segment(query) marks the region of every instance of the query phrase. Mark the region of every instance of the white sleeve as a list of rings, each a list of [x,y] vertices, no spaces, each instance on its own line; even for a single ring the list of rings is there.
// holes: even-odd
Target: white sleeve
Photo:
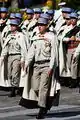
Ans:
[[[80,44],[79,44],[74,53],[74,57],[77,57],[80,53]]]
[[[51,43],[51,56],[50,65],[50,69],[53,69],[57,64],[58,66],[58,44],[57,40],[58,42],[57,37],[58,36],[54,35],[52,40]]]
[[[25,66],[29,66],[33,59],[35,55],[35,46],[34,41],[33,43],[29,49],[28,51],[27,58],[25,64]]]
[[[70,41],[68,37],[64,37],[63,40],[63,42],[67,42]]]
[[[25,61],[27,54],[27,47],[25,39],[25,36],[22,34],[21,33],[18,37],[18,40],[17,38],[19,45],[20,43],[21,49],[21,61]]]
[[[2,57],[3,57],[7,55],[8,51],[8,45],[6,45],[3,49],[2,47],[1,56]]]

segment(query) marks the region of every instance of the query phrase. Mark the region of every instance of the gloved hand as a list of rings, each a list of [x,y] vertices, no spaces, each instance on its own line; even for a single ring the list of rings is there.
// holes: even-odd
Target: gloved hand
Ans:
[[[53,69],[50,69],[48,72],[48,76],[51,77],[53,73]]]
[[[22,77],[25,77],[27,73],[28,69],[28,67],[24,66],[24,68],[22,72]]]
[[[21,69],[22,67],[24,71],[25,61],[21,61],[20,63],[21,65]]]

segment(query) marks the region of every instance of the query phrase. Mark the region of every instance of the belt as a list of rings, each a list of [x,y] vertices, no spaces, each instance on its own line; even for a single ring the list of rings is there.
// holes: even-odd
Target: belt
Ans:
[[[9,56],[20,55],[22,54],[9,54]]]
[[[78,44],[70,46],[68,46],[68,49],[72,49],[77,48]]]
[[[71,46],[73,47],[68,47],[68,49],[73,49],[77,47],[75,46]]]
[[[50,60],[44,60],[42,61],[37,61],[34,63],[38,64],[42,64],[50,62]]]
[[[79,43],[80,42],[75,41],[70,44],[68,44],[68,49],[73,49],[77,47]]]

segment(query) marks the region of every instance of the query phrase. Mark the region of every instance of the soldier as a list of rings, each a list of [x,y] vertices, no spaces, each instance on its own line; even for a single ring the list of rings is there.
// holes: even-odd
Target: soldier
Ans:
[[[77,13],[71,13],[70,16],[72,28],[72,30],[70,30],[68,34],[67,33],[63,39],[63,42],[66,43],[67,51],[67,65],[70,72],[70,78],[71,76],[71,67],[73,55],[77,46],[78,46],[79,42],[77,41],[76,40],[76,35],[80,29],[78,28],[77,23],[78,16]],[[68,86],[71,87],[69,88],[76,87],[77,83],[76,79],[75,81],[71,80],[70,83],[72,85]],[[72,32],[71,33],[71,31],[72,31]]]
[[[34,8],[34,18],[32,18],[38,20],[38,17],[39,19],[41,12],[42,14],[42,10],[39,8]]]
[[[18,20],[19,24],[19,31],[23,33],[25,37],[27,49],[31,46],[30,45],[28,37],[27,29],[22,20],[22,14],[20,13],[15,13],[15,18]]]
[[[8,21],[6,22],[6,26],[4,28],[2,32],[1,39],[1,45],[3,46],[4,43],[6,39],[7,35],[9,35],[10,31],[11,31],[10,22],[11,19],[15,19],[15,13],[10,13],[10,15]]]
[[[50,15],[48,28],[50,30],[48,31],[55,32],[54,27],[55,27],[54,16],[54,11],[55,10],[51,9],[46,12]]]
[[[78,42],[79,44],[77,48],[76,48],[74,53],[73,56],[71,66],[71,76],[73,80],[73,81],[77,81],[77,85],[79,88],[79,92],[80,94],[80,30],[76,35],[76,42]],[[72,87],[73,87],[73,86],[72,85]]]
[[[54,30],[54,28],[53,15],[54,11],[53,13],[53,10],[48,10],[47,13],[41,13],[40,17],[43,18],[48,19],[47,32],[50,32],[48,31],[55,33],[57,32]],[[34,40],[34,37],[39,33],[39,29],[37,25],[33,30],[31,41],[32,40]],[[32,42],[33,42],[34,41],[32,41]]]
[[[67,46],[66,48],[67,44],[67,43],[63,41],[63,40],[68,32],[73,28],[71,24],[70,14],[67,14],[67,16],[65,18],[66,25],[62,26],[59,31],[57,37],[58,35],[59,49],[59,70],[61,79],[61,83],[65,85],[65,86],[69,86],[69,81],[70,73],[67,63]]]
[[[59,31],[58,40],[62,40],[63,43],[65,43],[67,45],[67,44],[70,44],[70,42],[68,43],[69,39],[71,39],[71,38],[69,38],[69,34],[68,34],[71,31],[71,29],[73,29],[74,28],[74,25],[73,26],[71,21],[72,20],[71,14],[69,16],[66,16],[66,18],[65,19],[67,24],[65,26],[62,27],[62,29]],[[68,55],[68,47],[67,47],[67,55]],[[75,22],[75,26],[77,21]],[[68,59],[69,59],[69,56],[68,56]],[[70,67],[70,64],[69,64],[69,67]],[[76,20],[76,18],[74,18]],[[64,49],[66,49],[66,47]],[[77,17],[77,16],[74,16]],[[61,41],[60,42],[61,43]],[[60,52],[62,52],[60,51]],[[68,18],[69,17],[69,18]]]
[[[39,30],[40,31],[38,35],[40,35],[35,39],[37,40],[33,42],[28,52],[28,54],[25,65],[25,70],[27,70],[31,63],[32,61],[33,63],[33,58],[35,58],[33,68],[33,74],[31,80],[31,88],[30,90],[32,91],[32,95],[28,95],[32,97],[32,100],[29,101],[29,97],[26,101],[25,99],[26,106],[30,107],[31,105],[35,105],[37,103],[37,104],[40,108],[37,118],[37,119],[41,119],[45,117],[44,116],[47,112],[47,100],[50,84],[50,79],[52,75],[52,73],[53,73],[55,72],[55,70],[57,63],[57,58],[58,54],[56,40],[57,42],[56,38],[56,34],[51,33],[53,32],[48,32],[46,31],[48,22],[48,20],[43,18],[39,18],[38,20],[38,24]],[[33,95],[35,94],[37,100],[36,101],[33,99]],[[26,102],[31,102],[30,104]],[[53,72],[51,71],[54,71],[54,72]],[[38,103],[36,102],[38,101]],[[30,82],[30,79],[29,80]],[[30,87],[30,84],[29,85]],[[30,91],[29,92],[30,94]],[[24,95],[24,92],[23,93]]]
[[[1,64],[3,62],[5,57],[8,56],[8,80],[10,80],[10,83],[12,87],[11,92],[9,96],[9,97],[13,97],[16,96],[15,91],[17,87],[19,87],[20,76],[21,72],[21,66],[22,68],[25,60],[25,58],[27,51],[27,50],[25,42],[24,35],[20,32],[18,32],[18,21],[16,20],[12,20],[10,21],[11,29],[11,34],[8,35],[6,39],[7,39],[5,43],[4,44],[1,55],[2,60]]]
[[[0,55],[1,53],[1,48],[2,50],[1,46],[2,48],[1,43],[1,34],[5,26],[6,26],[7,18],[8,9],[4,7],[1,7],[0,10]]]
[[[78,78],[79,76],[80,78],[80,67],[79,62],[80,58],[79,54],[80,55],[80,30],[76,35],[76,41],[79,42],[79,44],[75,51],[73,55],[72,61],[71,72],[71,77],[74,79]]]
[[[62,7],[66,7],[66,2],[60,2],[58,5],[60,9],[59,10],[55,10],[54,17],[54,21],[57,22],[57,21],[61,15],[62,13]]]
[[[4,7],[1,7],[0,10],[0,29],[1,33],[2,31],[6,25],[8,12],[8,9]]]
[[[36,22],[33,22],[33,24],[32,21],[34,14],[34,13],[33,9],[27,8],[26,12],[27,16],[27,17],[26,21],[25,19],[22,26],[21,27],[22,31],[25,35],[26,36],[27,36],[29,41],[28,41],[30,45],[31,43],[30,44],[30,39],[31,33],[32,31],[30,27],[34,26],[35,24],[34,23]],[[30,24],[31,22],[32,24],[31,25]]]
[[[6,25],[3,30],[1,36],[1,46],[3,49],[4,44],[7,39],[7,37],[11,32],[10,20],[13,19],[15,19],[15,13],[10,13],[9,19],[7,20]],[[3,70],[3,75],[2,75],[4,79],[3,79],[5,84],[4,85],[5,87],[9,86],[8,87],[10,86],[9,81],[6,85],[7,80],[8,82],[7,71],[7,58],[8,57],[4,58],[4,63],[2,67],[3,67],[2,72]],[[2,84],[1,86],[3,86]]]
[[[39,27],[37,25],[33,30],[31,38],[31,40],[35,39],[33,37],[37,35],[39,32]],[[41,13],[40,16],[42,18],[44,18],[48,20],[49,23],[49,21],[50,15],[46,13]],[[31,42],[33,42],[32,40]]]
[[[65,17],[66,17],[68,13],[69,15],[72,11],[72,9],[67,7],[63,7],[62,10],[62,14],[56,22],[55,29],[57,31],[57,35],[59,31],[62,26],[65,25]]]
[[[27,12],[29,24],[28,23],[27,30],[29,38],[30,39],[32,35],[33,29],[34,29],[37,22],[37,19],[34,18],[34,10],[32,8],[31,10],[27,9]]]
[[[29,23],[33,18],[34,14],[34,10],[29,8],[26,9],[27,18],[24,22],[24,25],[26,25],[26,28],[29,24]]]

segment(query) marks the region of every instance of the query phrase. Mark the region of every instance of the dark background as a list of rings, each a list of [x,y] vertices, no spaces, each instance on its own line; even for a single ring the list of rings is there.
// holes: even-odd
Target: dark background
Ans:
[[[18,6],[19,8],[30,7],[34,5],[40,4],[44,4],[47,0],[36,0],[38,1],[34,0],[16,0],[16,1],[18,4]],[[8,2],[0,2],[0,7],[4,6],[5,7],[9,7],[11,4],[11,0],[6,1]],[[15,0],[14,0],[14,1],[15,1]]]

